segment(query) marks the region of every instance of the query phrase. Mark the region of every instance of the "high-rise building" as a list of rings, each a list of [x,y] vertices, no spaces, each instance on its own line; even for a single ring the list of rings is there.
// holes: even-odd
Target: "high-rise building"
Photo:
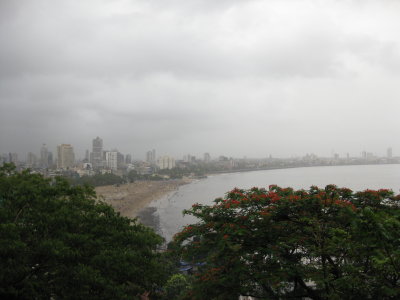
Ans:
[[[92,152],[90,158],[93,168],[99,168],[103,166],[103,141],[101,138],[97,137],[92,141]]]
[[[117,167],[118,169],[122,169],[125,165],[125,161],[124,156],[123,154],[117,151]]]
[[[46,146],[46,144],[43,144],[40,150],[40,166],[43,168],[47,168],[49,166],[48,159],[48,150]]]
[[[60,169],[67,169],[73,167],[75,163],[75,157],[74,153],[73,148],[70,144],[62,144],[57,146],[57,155],[58,153],[57,168]]]
[[[131,154],[126,154],[125,159],[125,163],[127,164],[131,164],[132,162],[132,158]]]
[[[150,151],[147,151],[146,154],[146,162],[150,163],[151,164],[155,164],[156,162],[156,150],[154,149]]]
[[[106,151],[105,154],[105,159],[106,167],[114,171],[118,169],[118,151]]]
[[[211,160],[210,154],[208,153],[204,153],[204,161],[205,163],[209,163]]]

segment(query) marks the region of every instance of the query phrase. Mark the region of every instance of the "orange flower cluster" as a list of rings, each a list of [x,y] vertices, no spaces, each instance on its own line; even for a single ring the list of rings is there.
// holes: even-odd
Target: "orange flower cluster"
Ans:
[[[334,203],[336,205],[344,207],[348,207],[350,208],[354,211],[356,211],[356,206],[355,208],[354,204],[347,200],[335,200]]]
[[[184,228],[182,232],[185,233],[189,232],[193,230],[193,226],[188,226]]]
[[[269,198],[271,202],[274,203],[275,203],[281,199],[281,198],[277,193],[273,192],[269,192],[267,196],[268,200]]]
[[[290,195],[287,197],[288,201],[293,202],[294,202],[301,199],[301,197],[296,195]]]
[[[264,199],[268,198],[267,197],[267,195],[263,193],[264,194],[255,194],[251,195],[251,199],[253,200],[257,200],[258,201]]]

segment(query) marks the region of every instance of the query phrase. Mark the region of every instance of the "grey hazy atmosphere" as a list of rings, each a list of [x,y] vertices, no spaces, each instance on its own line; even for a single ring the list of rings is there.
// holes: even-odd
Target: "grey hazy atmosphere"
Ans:
[[[334,152],[356,156],[364,150],[383,155],[388,147],[392,147],[394,155],[400,155],[400,33],[400,1],[281,0],[277,1],[240,0],[130,0],[122,1],[100,0],[82,1],[34,0],[0,0],[0,153],[16,152],[23,156],[29,151],[38,152],[43,142],[54,152],[57,144],[72,143],[78,157],[83,157],[85,149],[90,149],[92,139],[99,135],[104,141],[104,147],[133,154],[134,158],[143,158],[145,151],[155,148],[158,154],[181,156],[188,153],[196,155],[208,152],[213,156],[224,155],[237,157],[294,156],[312,152],[326,157]]]

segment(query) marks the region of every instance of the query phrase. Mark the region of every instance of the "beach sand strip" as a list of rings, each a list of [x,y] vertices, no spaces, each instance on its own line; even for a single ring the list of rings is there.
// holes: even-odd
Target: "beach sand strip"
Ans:
[[[140,211],[147,207],[152,201],[157,200],[165,196],[169,193],[178,189],[179,186],[190,183],[190,180],[186,179],[180,180],[152,181],[139,181],[127,184],[122,184],[118,186],[111,185],[107,186],[96,187],[95,190],[99,198],[103,200],[110,205],[123,216],[130,217],[136,217]]]

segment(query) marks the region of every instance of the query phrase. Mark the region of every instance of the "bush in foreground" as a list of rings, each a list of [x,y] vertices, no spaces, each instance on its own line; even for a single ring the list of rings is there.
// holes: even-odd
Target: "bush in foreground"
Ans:
[[[140,294],[153,291],[165,281],[165,268],[156,249],[163,240],[151,230],[130,219],[121,216],[108,205],[98,201],[92,188],[85,186],[72,187],[64,180],[58,179],[53,182],[38,175],[27,172],[17,173],[11,165],[6,165],[0,168],[0,299],[139,299]]]
[[[301,299],[305,297],[312,299],[400,299],[400,219],[399,196],[394,196],[393,192],[388,190],[353,192],[349,189],[328,185],[324,190],[312,186],[308,191],[270,186],[268,190],[256,188],[249,190],[235,189],[228,193],[224,199],[216,199],[213,206],[196,204],[184,213],[198,217],[200,221],[187,227],[175,236],[175,241],[180,247],[183,258],[195,262],[207,262],[195,275],[196,279],[187,297],[191,299],[236,299],[240,295],[251,295],[263,299]]]

